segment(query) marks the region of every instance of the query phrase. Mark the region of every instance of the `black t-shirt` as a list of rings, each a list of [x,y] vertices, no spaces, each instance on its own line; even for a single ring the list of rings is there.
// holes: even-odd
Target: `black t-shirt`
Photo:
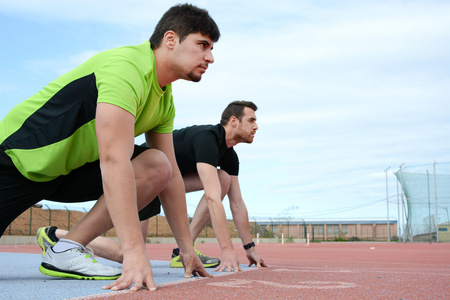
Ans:
[[[193,172],[197,172],[196,164],[200,162],[209,164],[215,167],[219,167],[230,175],[237,176],[239,171],[239,163],[238,156],[232,147],[227,149],[225,138],[225,130],[221,124],[215,125],[196,125],[173,131],[173,136],[175,152],[177,163],[182,174]]]

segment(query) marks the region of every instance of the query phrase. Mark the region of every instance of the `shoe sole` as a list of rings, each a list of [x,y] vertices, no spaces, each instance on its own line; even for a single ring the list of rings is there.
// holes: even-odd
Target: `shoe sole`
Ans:
[[[39,271],[44,274],[50,276],[54,277],[67,278],[71,278],[83,280],[113,280],[118,278],[122,275],[121,274],[112,276],[87,276],[82,274],[76,273],[68,273],[61,270],[59,270],[48,264],[44,263],[42,263],[39,268]]]

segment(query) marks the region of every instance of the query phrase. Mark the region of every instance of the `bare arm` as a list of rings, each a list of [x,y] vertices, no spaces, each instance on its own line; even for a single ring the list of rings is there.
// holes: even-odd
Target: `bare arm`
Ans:
[[[224,208],[221,199],[221,188],[219,179],[217,173],[217,169],[212,165],[204,163],[197,163],[197,170],[205,192],[204,196],[208,206],[209,213],[213,227],[215,233],[222,251],[222,257],[220,266],[216,270],[222,271],[226,269],[231,272],[233,268],[236,272],[240,270],[239,263],[232,244],[228,230],[228,226]]]
[[[228,193],[228,197],[230,201],[230,208],[232,212],[234,222],[238,231],[240,237],[242,241],[243,245],[247,245],[253,241],[250,230],[250,227],[248,219],[248,212],[245,204],[243,200],[241,192],[239,183],[238,176],[231,176],[231,183],[230,188]],[[246,251],[246,255],[249,260],[249,266],[254,264],[258,267],[266,267],[266,266],[263,260],[256,251],[254,246]]]
[[[106,103],[98,103],[96,117],[96,130],[98,142],[100,163],[101,167],[104,193],[105,199],[110,216],[113,223],[123,251],[123,275],[113,283],[105,287],[114,290],[127,288],[134,283],[132,290],[138,290],[145,284],[151,289],[156,289],[149,260],[146,254],[140,228],[137,206],[137,197],[135,177],[131,159],[134,147],[134,116],[120,107]]]
[[[163,152],[167,157],[172,167],[172,176],[164,190],[159,195],[165,214],[174,236],[181,252],[181,256],[185,269],[185,277],[190,277],[191,275],[210,276],[205,270],[194,249],[192,240],[189,229],[189,224],[187,216],[187,212],[184,183],[176,161],[173,145],[173,141],[172,134],[160,134],[149,131],[146,135],[147,144]]]

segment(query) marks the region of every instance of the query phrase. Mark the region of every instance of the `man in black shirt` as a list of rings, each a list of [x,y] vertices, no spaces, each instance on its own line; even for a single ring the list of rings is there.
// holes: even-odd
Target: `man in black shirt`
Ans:
[[[191,235],[194,241],[205,226],[211,220],[215,233],[222,250],[221,265],[214,271],[235,270],[240,270],[238,262],[227,227],[227,222],[222,201],[227,194],[230,201],[230,206],[235,224],[245,248],[250,265],[265,266],[261,257],[257,254],[251,237],[247,210],[241,194],[238,177],[239,167],[238,156],[232,147],[239,143],[252,143],[257,129],[256,117],[255,112],[257,108],[254,103],[247,101],[234,101],[227,106],[222,115],[220,124],[193,126],[174,131],[174,146],[178,165],[183,176],[186,192],[204,190],[205,192],[199,203],[190,226]],[[182,267],[179,257],[175,249],[171,263],[171,267]],[[206,262],[205,266],[210,267]]]

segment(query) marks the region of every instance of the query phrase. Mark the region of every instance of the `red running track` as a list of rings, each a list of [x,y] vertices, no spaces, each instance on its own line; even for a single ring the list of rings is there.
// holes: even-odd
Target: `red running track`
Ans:
[[[450,299],[448,288],[450,284],[450,244],[386,243],[313,243],[308,246],[304,244],[259,244],[256,249],[270,267],[235,273],[229,273],[201,280],[182,280],[175,283],[159,285],[157,291],[153,292],[145,290],[137,292],[114,292],[97,296],[92,296],[88,299],[228,299],[232,298],[247,299]],[[173,244],[148,244],[147,249],[151,260],[169,260]],[[197,249],[209,256],[220,257],[220,250],[217,244],[197,244]],[[1,246],[0,251],[9,252],[40,253],[39,246],[9,246],[14,248],[8,250],[6,246]],[[240,263],[245,264],[247,260],[241,245],[234,244]]]

